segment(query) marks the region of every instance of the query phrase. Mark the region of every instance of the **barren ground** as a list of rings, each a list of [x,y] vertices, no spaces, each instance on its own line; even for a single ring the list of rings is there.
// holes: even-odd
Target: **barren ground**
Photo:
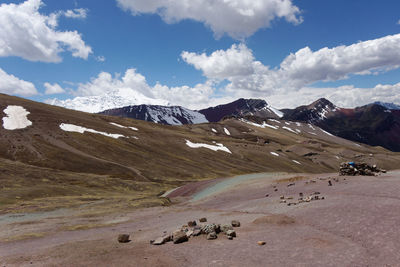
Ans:
[[[123,213],[96,216],[86,211],[92,208],[90,204],[78,209],[63,209],[47,212],[0,215],[0,266],[399,266],[400,258],[400,195],[400,171],[394,171],[377,177],[339,177],[335,174],[308,175],[266,174],[237,178],[190,184],[172,192],[170,196],[175,204],[169,207],[159,207],[136,210],[127,210]],[[171,232],[189,221],[207,216],[208,222],[227,223],[234,219],[241,221],[242,227],[236,228],[237,238],[230,240],[220,234],[217,240],[206,240],[205,236],[193,237],[188,242],[177,245],[170,243],[160,246],[149,245],[149,240],[162,236],[164,231]],[[280,202],[280,196],[298,198],[300,192],[306,195],[319,191],[326,200],[317,200],[292,206]],[[119,244],[116,237],[121,233],[131,234],[131,243]],[[258,246],[257,241],[266,241],[266,246]],[[334,186],[327,186],[329,177]],[[99,203],[94,200],[93,207],[97,207]],[[294,181],[294,186],[286,186]],[[279,190],[274,192],[274,185]],[[339,180],[333,181],[336,176]]]

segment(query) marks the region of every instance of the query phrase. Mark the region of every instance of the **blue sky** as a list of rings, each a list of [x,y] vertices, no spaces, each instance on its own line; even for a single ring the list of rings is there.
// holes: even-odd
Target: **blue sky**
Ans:
[[[375,1],[349,0],[254,0],[267,7],[259,10],[253,6],[248,6],[239,0],[231,1],[250,12],[243,17],[234,12],[220,12],[220,20],[216,14],[207,15],[210,0],[195,0],[199,14],[188,7],[184,0],[177,0],[170,7],[159,0],[105,0],[101,1],[85,0],[67,1],[45,0],[29,0],[25,1],[1,1],[0,22],[12,30],[0,30],[0,65],[4,78],[0,85],[0,92],[17,95],[40,101],[56,98],[61,100],[106,93],[111,87],[126,86],[149,98],[164,99],[171,103],[197,108],[229,101],[239,97],[251,97],[264,98],[273,105],[280,107],[290,107],[311,102],[319,97],[326,97],[339,105],[350,107],[379,100],[400,103],[400,42],[397,37],[400,31],[399,18],[400,2],[395,0]],[[49,17],[53,14],[58,14],[57,25],[49,28],[55,32],[76,31],[84,44],[66,44],[59,40],[49,45],[49,39],[37,40],[42,46],[58,44],[64,51],[53,52],[53,57],[40,55],[32,59],[30,55],[33,39],[25,38],[24,28],[11,37],[16,25],[24,25],[24,20],[34,17],[27,12],[27,17],[17,10],[19,6],[27,3],[40,5],[35,16]],[[295,63],[283,70],[281,64],[289,55],[307,47],[311,52],[296,58]],[[135,69],[133,76],[145,77],[146,82],[125,84],[123,80],[128,69]],[[321,49],[342,46],[346,47],[366,41],[372,42],[349,51],[340,49],[317,53]],[[65,92],[57,94],[45,94],[45,83],[56,84]],[[93,82],[102,72],[110,74],[112,81],[105,85]],[[283,2],[291,7],[274,11],[268,8],[268,2]],[[73,55],[68,49],[69,45],[79,48],[80,56]],[[331,58],[340,58],[342,63],[328,66]],[[246,26],[238,33],[234,28],[242,24]],[[153,88],[157,83],[164,88]],[[2,46],[8,46],[7,50],[2,52]],[[89,46],[92,53],[84,52]],[[312,57],[312,62],[303,63]],[[226,25],[225,21],[230,21],[232,25]],[[28,83],[30,90],[24,91]],[[78,11],[84,9],[84,15]],[[280,17],[279,12],[287,16]],[[21,51],[20,44],[25,45]],[[188,54],[182,57],[185,50]],[[348,67],[354,61],[354,66]]]

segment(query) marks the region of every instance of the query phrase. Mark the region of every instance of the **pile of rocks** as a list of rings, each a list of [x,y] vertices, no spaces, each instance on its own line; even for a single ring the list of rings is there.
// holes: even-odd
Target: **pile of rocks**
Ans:
[[[380,169],[375,165],[370,165],[366,163],[361,163],[349,162],[347,163],[341,163],[340,166],[339,174],[342,176],[354,176],[358,175],[367,176],[374,176],[378,173],[386,173],[386,170]]]
[[[207,240],[213,240],[218,238],[218,234],[224,234],[227,238],[231,240],[236,237],[236,231],[232,228],[236,227],[240,227],[240,222],[235,220],[232,221],[231,224],[226,224],[224,225],[212,223],[208,224],[206,218],[201,218],[198,225],[196,221],[190,221],[179,229],[170,234],[165,235],[154,240],[150,240],[150,244],[157,245],[161,245],[171,241],[175,244],[186,242],[192,237],[200,236],[201,235],[205,235]]]

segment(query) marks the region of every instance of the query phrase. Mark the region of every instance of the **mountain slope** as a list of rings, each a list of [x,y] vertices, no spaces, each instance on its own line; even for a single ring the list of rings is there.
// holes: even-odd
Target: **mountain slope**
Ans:
[[[193,124],[204,123],[208,122],[204,115],[198,112],[194,111],[178,106],[168,106],[146,105],[140,105],[136,106],[129,106],[121,108],[107,110],[99,113],[100,114],[123,117],[131,118],[146,121],[168,125],[174,125]]]
[[[31,208],[47,208],[79,205],[93,199],[101,199],[104,207],[148,206],[163,203],[167,200],[156,197],[161,192],[192,181],[246,173],[279,171],[290,172],[335,172],[341,161],[353,160],[356,155],[364,155],[361,160],[379,164],[382,168],[391,169],[399,164],[399,155],[383,149],[361,146],[352,142],[333,136],[312,125],[285,121],[269,120],[228,119],[217,123],[177,126],[168,126],[137,120],[79,112],[0,94],[0,108],[3,118],[3,123],[0,127],[0,182],[0,211],[9,210],[15,211]],[[12,106],[17,106],[26,111],[22,113],[10,112]],[[17,123],[23,116],[32,123]],[[21,127],[14,130],[7,129],[10,125]]]
[[[245,99],[241,98],[233,102],[226,104],[199,110],[200,113],[204,114],[207,120],[211,122],[218,122],[223,118],[227,116],[234,116],[241,117],[250,116],[254,116],[265,119],[268,118],[280,118],[283,114],[278,110],[268,105],[265,100],[257,99]]]
[[[390,110],[400,110],[400,105],[399,105],[392,103],[387,103],[378,101],[373,103],[373,104],[379,105],[384,107]]]
[[[389,110],[382,105],[372,104],[352,109],[339,108],[335,106],[326,99],[321,99],[308,106],[302,106],[292,110],[286,110],[284,119],[312,123],[335,135],[351,140],[375,146],[382,146],[393,151],[400,151],[400,110]]]

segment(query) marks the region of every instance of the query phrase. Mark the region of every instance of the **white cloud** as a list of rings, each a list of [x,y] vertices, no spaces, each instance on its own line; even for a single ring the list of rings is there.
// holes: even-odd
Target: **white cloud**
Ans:
[[[30,96],[35,95],[38,93],[36,87],[30,82],[25,81],[18,78],[13,75],[9,74],[7,74],[4,70],[0,68],[0,92],[3,93],[13,95]]]
[[[106,58],[103,56],[98,56],[94,59],[96,59],[96,61],[101,62],[105,62]]]
[[[62,11],[62,13],[61,14],[68,18],[78,18],[83,19],[87,17],[87,14],[88,10],[83,8],[79,8],[72,10]]]
[[[185,19],[189,19],[201,22],[210,27],[214,34],[218,38],[225,34],[237,39],[245,38],[253,34],[260,29],[269,27],[272,21],[277,18],[283,18],[287,21],[294,24],[298,24],[302,22],[302,17],[300,17],[300,11],[298,7],[292,4],[292,0],[221,0],[171,0],[167,1],[163,0],[117,0],[118,4],[125,10],[129,10],[134,15],[138,15],[143,13],[156,14],[160,15],[165,22],[170,23],[175,23]]]
[[[298,91],[292,92],[289,94],[278,94],[267,97],[267,100],[275,106],[279,108],[296,107],[302,105],[307,105],[322,97],[329,100],[339,107],[344,107],[351,108],[368,104],[378,101],[393,103],[400,103],[400,83],[392,85],[383,85],[379,84],[372,88],[359,88],[349,85],[331,88],[320,88],[304,87]]]
[[[60,85],[56,83],[52,84],[51,84],[47,82],[45,84],[44,82],[45,90],[46,88],[45,93],[47,95],[54,94],[58,94],[66,92],[65,91]]]
[[[58,31],[56,28],[58,23],[58,19],[61,13],[65,16],[83,18],[86,14],[86,10],[82,9],[77,9],[59,13],[54,13],[47,16],[39,13],[39,9],[43,4],[41,0],[28,0],[19,4],[0,4],[0,56],[17,56],[31,61],[54,62],[59,62],[62,60],[59,54],[66,50],[70,51],[74,57],[87,59],[92,50],[90,46],[86,45],[81,36],[77,31]]]
[[[226,87],[226,91],[230,93],[261,92],[268,95],[279,94],[285,94],[295,91],[319,81],[335,81],[347,78],[351,75],[363,75],[377,73],[400,67],[400,34],[398,34],[345,46],[340,46],[332,48],[323,48],[315,52],[306,47],[286,57],[278,68],[271,68],[254,59],[252,51],[243,44],[233,46],[226,50],[218,50],[209,55],[184,52],[180,55],[184,61],[202,71],[205,77],[216,80],[226,80],[230,83]]]

